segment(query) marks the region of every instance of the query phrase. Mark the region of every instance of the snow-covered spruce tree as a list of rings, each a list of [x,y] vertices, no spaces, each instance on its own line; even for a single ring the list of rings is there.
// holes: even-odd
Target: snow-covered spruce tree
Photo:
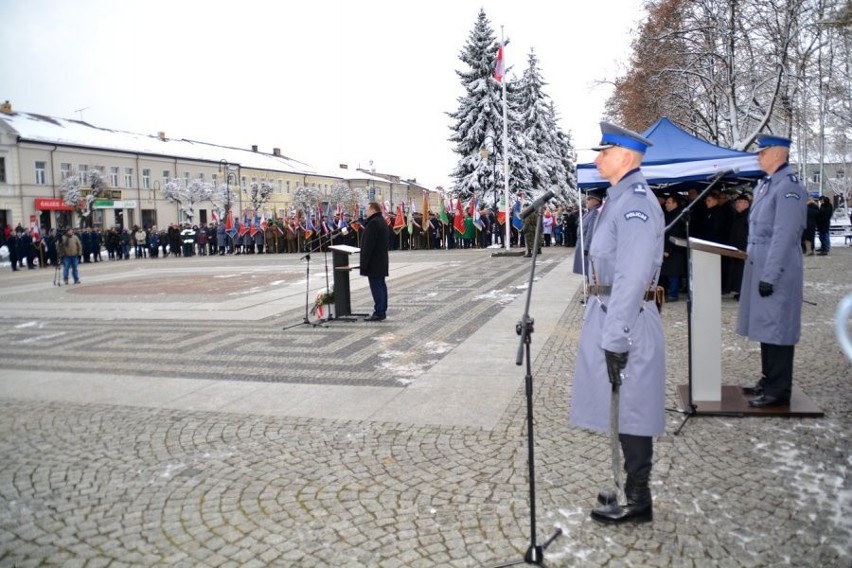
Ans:
[[[538,195],[551,188],[559,188],[561,194],[565,194],[568,186],[566,172],[561,160],[557,125],[554,107],[551,99],[544,91],[545,83],[540,72],[535,52],[531,48],[528,58],[528,65],[519,83],[516,99],[524,136],[530,145],[525,148],[525,155],[530,174],[530,182],[533,195]]]
[[[577,204],[578,200],[577,191],[578,187],[577,183],[576,154],[571,138],[570,134],[558,129],[556,134],[558,158],[560,162],[560,166],[558,172],[559,179],[563,180],[564,185],[558,185],[562,191],[562,198],[569,204]]]
[[[188,182],[180,178],[170,178],[161,189],[162,194],[165,199],[178,204],[180,210],[183,218],[180,222],[187,222],[192,223],[195,215],[195,204],[210,199],[213,192],[213,187],[212,183],[197,178],[193,179]]]
[[[262,210],[263,206],[269,201],[273,193],[274,189],[272,184],[264,180],[265,181],[251,183],[248,192],[251,205],[254,212],[259,214]]]
[[[92,211],[91,207],[94,200],[109,188],[102,173],[95,168],[84,172],[73,173],[64,179],[60,187],[60,193],[65,204],[74,207],[78,214],[78,226],[82,227],[88,222]]]
[[[477,20],[459,56],[465,68],[456,71],[464,89],[464,95],[459,97],[457,110],[447,114],[453,120],[452,133],[449,140],[454,143],[454,151],[460,158],[451,176],[455,180],[452,189],[464,200],[475,194],[481,198],[496,185],[502,187],[502,133],[503,129],[501,84],[493,78],[498,46],[494,32],[484,10],[480,10]],[[485,148],[489,153],[489,160],[484,160],[480,152]]]

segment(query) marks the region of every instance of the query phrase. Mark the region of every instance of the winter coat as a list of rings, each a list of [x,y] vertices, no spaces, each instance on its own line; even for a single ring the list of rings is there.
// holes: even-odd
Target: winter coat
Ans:
[[[754,341],[776,345],[795,345],[800,338],[803,291],[803,262],[800,245],[802,234],[806,224],[806,212],[807,194],[790,166],[785,164],[772,175],[763,179],[755,190],[755,197],[749,216],[748,254],[741,287],[737,333]],[[759,295],[758,288],[760,281],[773,284],[773,294],[764,298]]]
[[[665,429],[665,347],[660,315],[654,302],[645,300],[645,291],[656,283],[662,259],[664,230],[663,212],[638,167],[608,189],[608,199],[598,214],[589,254],[589,262],[601,286],[611,286],[611,294],[592,295],[587,302],[578,348],[573,382],[570,421],[573,425],[601,432],[609,432],[611,391],[603,350],[628,353],[626,376],[620,389],[619,433],[643,436],[661,436]]]
[[[390,234],[390,230],[381,213],[375,213],[366,220],[364,230],[361,236],[360,265],[360,275],[371,277],[387,277],[389,273],[389,262],[388,249]]]
[[[829,233],[831,221],[833,214],[833,206],[829,203],[820,203],[816,220],[816,228],[819,233]]]
[[[223,247],[227,246],[227,237],[225,227],[223,223],[219,223],[216,228],[216,238],[218,247]]]
[[[83,249],[81,241],[76,235],[72,234],[70,237],[66,236],[62,237],[60,249],[62,257],[67,256],[72,257],[77,256],[81,256],[83,252]]]
[[[670,230],[665,236],[664,243],[664,256],[661,267],[660,275],[665,277],[674,276],[678,276],[682,277],[686,276],[688,255],[686,247],[677,245],[670,240],[670,236],[686,240],[686,232],[685,223],[682,217]],[[672,211],[664,213],[664,222],[667,227],[682,212],[682,208],[678,207]]]

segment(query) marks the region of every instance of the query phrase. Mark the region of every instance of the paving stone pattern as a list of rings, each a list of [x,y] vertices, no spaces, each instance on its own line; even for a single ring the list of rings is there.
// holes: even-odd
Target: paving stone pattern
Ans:
[[[530,541],[524,387],[520,379],[517,392],[493,430],[361,421],[306,419],[0,399],[0,566],[479,566],[521,558]],[[538,539],[542,541],[556,525],[566,531],[547,550],[547,566],[851,566],[850,367],[833,338],[832,317],[841,294],[848,293],[852,253],[839,247],[829,258],[807,258],[805,299],[803,338],[796,351],[795,380],[827,413],[824,419],[694,417],[679,436],[672,436],[683,416],[669,413],[667,435],[657,442],[653,478],[655,521],[644,526],[600,527],[587,517],[599,490],[610,485],[608,438],[567,427],[575,349],[583,314],[578,297],[554,299],[553,308],[562,312],[558,329],[547,338],[534,362]],[[470,255],[450,273],[406,276],[390,290],[396,311],[378,338],[363,331],[366,324],[335,323],[326,328],[281,331],[278,317],[253,324],[170,322],[165,330],[156,322],[43,322],[59,335],[33,357],[27,328],[14,328],[18,320],[4,319],[0,361],[4,368],[92,370],[232,380],[315,382],[405,388],[405,377],[377,363],[388,350],[408,354],[413,365],[430,365],[441,349],[422,347],[425,340],[454,344],[500,317],[502,303],[473,297],[492,289],[522,290],[527,265],[523,259],[494,259]],[[759,347],[735,336],[736,301],[723,300],[723,370],[726,383],[747,385],[759,372]],[[663,317],[667,339],[668,403],[676,406],[675,387],[686,380],[686,310],[682,302],[667,305]],[[547,249],[547,256],[569,262],[571,251]],[[471,361],[465,372],[487,371],[488,361]],[[297,322],[302,315],[295,310],[286,319]]]

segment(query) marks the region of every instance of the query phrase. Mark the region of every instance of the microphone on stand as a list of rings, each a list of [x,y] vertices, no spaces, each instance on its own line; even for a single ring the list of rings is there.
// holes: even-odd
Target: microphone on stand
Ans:
[[[555,197],[555,194],[553,190],[548,190],[548,191],[536,199],[520,213],[520,218],[524,219],[543,206],[546,202]]]

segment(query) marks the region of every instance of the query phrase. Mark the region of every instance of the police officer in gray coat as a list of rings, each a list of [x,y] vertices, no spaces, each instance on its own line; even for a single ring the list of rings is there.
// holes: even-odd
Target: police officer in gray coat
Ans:
[[[608,123],[601,123],[602,140],[595,163],[600,174],[612,184],[607,191],[607,197],[599,211],[589,253],[589,294],[577,355],[570,414],[570,424],[604,433],[610,431],[610,408],[613,386],[620,383],[618,437],[624,457],[626,505],[597,507],[592,512],[592,518],[604,523],[645,522],[652,520],[652,503],[649,485],[653,452],[652,437],[664,434],[665,366],[664,338],[659,312],[649,291],[655,289],[663,254],[664,216],[660,206],[639,168],[645,151],[651,142],[638,134]]]
[[[782,137],[763,135],[758,137],[758,157],[760,168],[768,175],[756,186],[750,215],[747,254],[741,289],[737,333],[751,340],[760,342],[762,377],[755,386],[743,388],[744,393],[759,396],[748,403],[754,407],[771,407],[789,404],[791,394],[794,348],[800,337],[803,293],[803,263],[800,244],[807,217],[807,193],[788,163],[790,140]]]

